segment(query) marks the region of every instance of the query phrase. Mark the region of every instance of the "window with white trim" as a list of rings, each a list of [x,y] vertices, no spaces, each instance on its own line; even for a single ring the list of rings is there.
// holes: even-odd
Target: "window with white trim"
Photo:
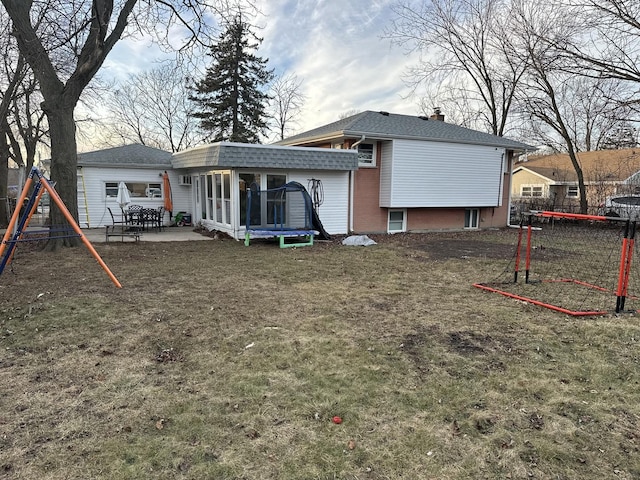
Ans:
[[[388,233],[406,232],[406,210],[388,210]]]
[[[153,198],[162,198],[162,187],[160,183],[125,182],[128,190],[132,199]],[[106,197],[117,197],[119,182],[105,182],[105,193]]]
[[[376,167],[376,143],[362,143],[357,146],[358,152],[358,162],[359,166],[370,167]]]
[[[465,214],[464,229],[477,229],[479,225],[479,209],[465,209]]]
[[[579,190],[577,185],[575,186],[568,186],[566,196],[569,198],[578,198],[579,196]]]
[[[544,185],[521,185],[521,197],[542,197],[544,190]]]

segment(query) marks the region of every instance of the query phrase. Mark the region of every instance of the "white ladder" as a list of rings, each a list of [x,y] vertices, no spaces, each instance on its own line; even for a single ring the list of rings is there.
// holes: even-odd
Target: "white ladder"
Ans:
[[[83,172],[82,168],[77,168],[77,190],[78,212],[78,224],[82,227],[90,227],[90,222],[89,217],[87,197],[85,185]]]

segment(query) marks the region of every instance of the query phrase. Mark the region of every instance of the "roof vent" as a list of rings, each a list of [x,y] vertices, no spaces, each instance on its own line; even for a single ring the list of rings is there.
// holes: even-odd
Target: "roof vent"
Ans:
[[[429,117],[425,116],[419,116],[418,118],[422,120],[429,120]]]
[[[379,113],[384,116],[389,116],[389,112],[385,111],[380,111]]]

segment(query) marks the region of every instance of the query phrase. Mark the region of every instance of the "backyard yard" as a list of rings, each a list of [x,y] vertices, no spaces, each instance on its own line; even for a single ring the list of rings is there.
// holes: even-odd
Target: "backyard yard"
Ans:
[[[512,256],[513,231],[476,232],[372,236],[379,244],[371,247],[345,247],[337,241],[302,248],[280,249],[273,243],[256,241],[249,246],[227,239],[201,242],[97,244],[97,250],[124,287],[116,288],[83,246],[53,254],[20,245],[13,263],[0,278],[0,479],[74,479],[634,479],[640,478],[640,322],[631,314],[576,318],[471,287],[474,282],[484,282]]]

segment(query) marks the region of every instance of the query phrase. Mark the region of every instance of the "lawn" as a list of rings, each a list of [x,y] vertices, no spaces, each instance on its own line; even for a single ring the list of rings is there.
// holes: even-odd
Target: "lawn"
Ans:
[[[0,276],[0,479],[573,479],[640,479],[639,321],[632,315],[575,318],[471,287],[509,259],[512,231],[378,236],[376,247],[346,247],[336,242],[295,249],[280,249],[273,243],[255,242],[249,247],[229,239],[202,242],[99,244],[96,248],[124,287],[117,289],[83,247],[52,254],[19,247],[12,268]]]

